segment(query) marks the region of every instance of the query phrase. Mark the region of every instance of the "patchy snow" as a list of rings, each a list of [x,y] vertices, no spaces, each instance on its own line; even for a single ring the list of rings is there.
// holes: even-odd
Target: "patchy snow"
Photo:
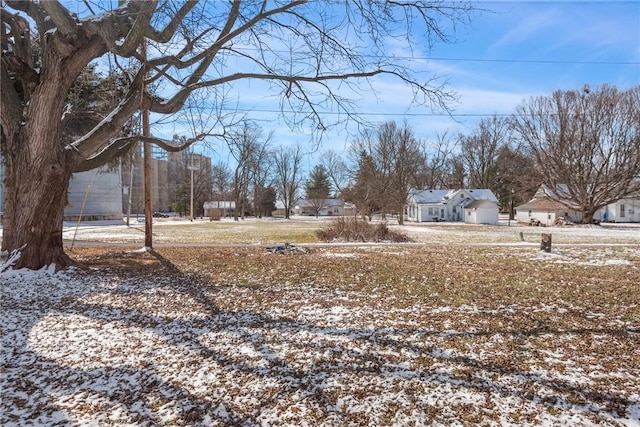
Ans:
[[[572,307],[550,306],[484,308],[479,306],[394,307],[359,293],[301,286],[263,289],[220,286],[201,288],[166,276],[144,281],[124,278],[108,271],[103,274],[55,273],[52,268],[34,272],[8,270],[0,276],[2,295],[2,394],[0,422],[3,426],[40,425],[143,425],[243,426],[442,425],[511,425],[534,426],[577,425],[640,425],[640,366],[605,370],[590,354],[568,350],[585,339],[581,331],[564,331],[565,348],[532,351],[550,337],[544,334],[524,336],[502,331],[479,332],[473,320],[478,316],[535,316],[537,312],[564,313]],[[430,321],[440,321],[454,314],[468,317],[469,329],[429,330]],[[595,311],[586,315],[608,324],[624,324],[624,319],[610,319]],[[431,319],[413,328],[411,320]],[[600,389],[590,388],[600,378]]]
[[[333,258],[356,258],[358,255],[356,253],[350,252],[325,252],[322,254],[324,257]]]
[[[607,333],[609,329],[640,345],[639,329],[627,317],[606,315],[597,307],[574,307],[571,303],[512,305],[489,308],[477,304],[429,306],[419,303],[398,306],[371,293],[320,288],[308,285],[262,288],[247,286],[200,286],[173,276],[142,280],[124,277],[108,270],[101,274],[73,271],[56,273],[52,267],[38,271],[12,270],[10,255],[1,272],[0,424],[4,426],[41,425],[143,425],[242,426],[443,425],[512,425],[533,426],[580,425],[640,426],[640,366],[596,350],[618,346],[619,335]],[[571,227],[534,229],[530,227],[475,227],[473,235],[456,225],[402,226],[425,243],[524,245],[517,255],[539,263],[566,264],[566,268],[606,267],[622,270],[635,263],[640,242],[640,228]],[[599,326],[592,331],[582,329],[525,334],[483,327],[482,319],[534,319],[577,314]],[[110,224],[65,224],[64,239],[140,242],[144,231],[118,222]],[[402,247],[343,245],[339,250],[317,252],[336,261],[360,258],[360,249],[378,250],[395,259],[405,254]],[[553,253],[537,251],[541,231],[554,233]],[[608,239],[610,246],[590,247],[593,240]],[[596,351],[580,350],[586,340]],[[365,280],[361,274],[353,274],[353,281]]]
[[[541,251],[536,254],[532,254],[532,259],[538,261],[562,264],[569,264],[589,266],[621,266],[634,265],[630,260],[610,257],[614,256],[618,256],[626,251],[620,248],[615,254],[606,248],[602,248],[597,250],[587,250],[580,248],[563,248],[557,251],[547,252]],[[627,252],[631,253],[635,252],[635,248],[629,248]]]

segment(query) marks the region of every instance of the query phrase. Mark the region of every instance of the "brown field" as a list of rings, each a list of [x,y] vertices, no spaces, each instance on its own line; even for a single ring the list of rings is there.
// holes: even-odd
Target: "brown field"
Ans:
[[[621,244],[640,245],[640,226],[602,226],[531,227],[513,224],[507,227],[506,222],[499,226],[490,226],[449,223],[408,223],[404,226],[398,226],[396,222],[391,220],[387,223],[390,229],[404,232],[417,243],[440,244],[450,245],[455,244],[539,244],[541,233],[552,233],[554,242],[561,244]],[[228,219],[220,221],[197,220],[193,222],[170,219],[155,220],[153,227],[154,245],[176,244],[187,245],[191,244],[198,245],[268,245],[280,242],[312,244],[318,242],[316,231],[325,226],[331,219],[307,217],[295,217],[291,220],[275,219],[251,219],[236,221]],[[84,242],[106,242],[142,245],[144,241],[144,225],[133,220],[130,228],[121,223],[114,225],[96,225],[85,223],[78,227],[71,223],[65,228],[64,235],[69,247],[75,236],[76,244]]]
[[[402,228],[417,241],[411,244],[317,244],[313,237],[317,222],[252,221],[243,224],[223,223],[157,224],[154,229],[157,246],[154,252],[132,251],[133,242],[124,231],[83,230],[71,255],[90,269],[60,278],[19,276],[26,288],[52,289],[43,314],[29,318],[35,298],[28,290],[7,292],[3,300],[12,317],[4,323],[5,337],[20,331],[31,337],[26,345],[9,344],[12,360],[5,369],[2,423],[7,425],[56,419],[56,411],[64,412],[63,420],[104,425],[451,425],[638,425],[640,419],[640,247],[636,230],[604,230],[599,228],[545,229],[435,225]],[[284,240],[306,250],[282,255],[268,252],[265,247]],[[538,251],[541,231],[553,233],[555,243],[551,254]],[[104,383],[111,383],[122,392],[105,392]],[[7,276],[3,291],[17,278]],[[6,409],[21,404],[24,410]]]

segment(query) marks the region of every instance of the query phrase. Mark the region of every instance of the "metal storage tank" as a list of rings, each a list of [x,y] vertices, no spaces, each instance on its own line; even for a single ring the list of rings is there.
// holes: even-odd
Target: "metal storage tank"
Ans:
[[[81,214],[83,220],[123,220],[122,193],[120,166],[108,168],[102,167],[94,170],[73,174],[69,187],[68,204],[64,212],[64,220],[77,220]]]

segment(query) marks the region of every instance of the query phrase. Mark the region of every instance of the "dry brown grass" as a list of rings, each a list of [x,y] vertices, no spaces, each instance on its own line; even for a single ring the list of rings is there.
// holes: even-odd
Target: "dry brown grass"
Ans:
[[[153,252],[132,252],[124,248],[77,248],[72,255],[90,268],[88,283],[105,283],[88,294],[63,299],[39,330],[39,339],[31,345],[56,355],[70,328],[81,338],[88,327],[99,335],[117,329],[140,349],[127,351],[96,334],[68,344],[69,349],[84,348],[105,369],[91,371],[83,362],[69,371],[69,378],[27,371],[67,398],[60,400],[77,419],[95,420],[96,404],[88,403],[74,384],[87,370],[98,378],[118,378],[129,387],[127,406],[131,415],[122,422],[156,422],[167,406],[179,401],[189,410],[176,410],[162,422],[177,425],[208,425],[203,420],[224,403],[226,416],[216,417],[217,425],[258,425],[266,410],[291,425],[404,425],[416,410],[424,423],[478,425],[567,424],[567,420],[594,425],[621,425],[619,418],[636,421],[640,386],[640,295],[638,288],[640,249],[627,246],[563,248],[545,256],[533,247],[397,245],[315,246],[309,253],[273,254],[258,246],[214,247],[161,247]],[[124,381],[132,374],[153,379],[153,387]],[[217,380],[193,383],[203,369]],[[36,360],[45,367],[52,362],[48,355]],[[75,319],[72,326],[63,322],[65,318]],[[147,412],[137,410],[140,401]],[[53,397],[43,393],[42,402]],[[145,353],[154,363],[146,364]]]
[[[202,276],[208,283],[229,286],[247,286],[264,289],[284,286],[312,286],[334,290],[357,291],[387,301],[391,297],[397,305],[419,303],[431,306],[454,305],[476,305],[492,309],[515,305],[565,304],[638,321],[640,300],[638,276],[640,267],[640,251],[621,247],[613,247],[604,252],[602,248],[563,249],[565,261],[557,263],[555,257],[541,258],[536,248],[472,247],[453,246],[443,250],[439,247],[381,245],[372,247],[343,246],[315,248],[308,254],[282,255],[272,254],[259,247],[200,247],[158,248],[155,256],[147,253],[120,251],[116,248],[82,248],[75,251],[75,257],[88,266],[99,268],[116,266],[128,274],[155,274],[159,268],[170,268],[175,273]],[[589,260],[601,258],[604,254],[608,258],[626,262],[611,264],[590,264]]]

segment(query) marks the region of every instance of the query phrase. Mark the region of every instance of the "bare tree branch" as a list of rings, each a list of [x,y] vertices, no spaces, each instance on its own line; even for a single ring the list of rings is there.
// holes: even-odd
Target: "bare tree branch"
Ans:
[[[533,98],[518,107],[512,122],[516,132],[530,147],[536,159],[536,165],[541,173],[548,198],[583,212],[583,221],[589,222],[598,209],[636,193],[640,187],[640,122],[636,121],[640,107],[637,86],[625,91],[619,91],[612,87],[605,85],[597,89],[578,91],[558,91],[547,97]]]
[[[57,0],[50,0],[40,3],[55,25],[58,31],[59,31],[66,36],[71,36],[76,32],[78,25],[77,21],[71,16],[67,9],[62,6]]]

